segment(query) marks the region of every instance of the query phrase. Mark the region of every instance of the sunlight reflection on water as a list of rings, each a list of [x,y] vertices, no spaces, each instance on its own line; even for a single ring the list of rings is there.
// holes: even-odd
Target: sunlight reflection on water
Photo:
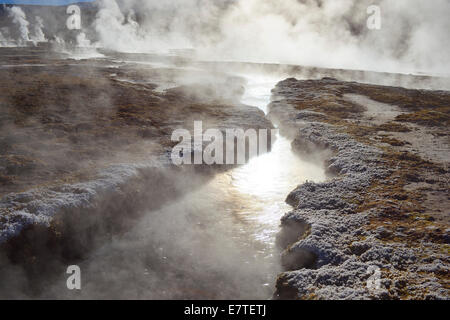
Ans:
[[[226,193],[239,203],[235,205],[236,214],[241,221],[249,222],[249,226],[253,231],[255,240],[263,242],[270,247],[274,247],[275,236],[279,229],[280,218],[292,208],[285,201],[287,195],[298,185],[307,181],[324,181],[326,177],[322,165],[304,161],[291,150],[291,141],[278,134],[271,152],[252,159],[245,165],[224,174],[218,175],[213,183],[221,184],[223,188],[230,190]],[[271,96],[271,90],[279,80],[262,76],[254,76],[247,79],[246,91],[242,100],[244,104],[256,106],[267,114]]]

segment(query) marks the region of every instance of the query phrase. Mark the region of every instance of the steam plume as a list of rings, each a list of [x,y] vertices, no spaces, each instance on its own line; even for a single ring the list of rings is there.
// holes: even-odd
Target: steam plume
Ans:
[[[34,30],[34,34],[32,38],[33,41],[38,42],[42,42],[46,41],[46,38],[44,33],[42,29],[44,28],[44,25],[43,20],[41,17],[37,16],[35,18]]]
[[[17,25],[18,25],[20,32],[21,38],[21,42],[25,42],[30,41],[29,33],[29,23],[26,18],[25,14],[21,8],[16,6],[12,6],[14,7],[8,8],[8,12],[9,16],[13,19],[13,23]]]
[[[450,73],[450,40],[447,33],[450,28],[450,2],[445,0],[426,2],[419,0],[377,1],[335,0],[235,0],[216,2],[197,0],[142,1],[136,0],[121,2],[101,0],[99,4],[99,12],[95,25],[102,46],[121,51],[148,51],[179,47],[194,47],[201,58],[282,63],[384,71]],[[382,14],[382,30],[370,30],[365,26],[368,18],[367,7],[375,3],[380,6]],[[131,9],[140,12],[136,20],[126,18]]]

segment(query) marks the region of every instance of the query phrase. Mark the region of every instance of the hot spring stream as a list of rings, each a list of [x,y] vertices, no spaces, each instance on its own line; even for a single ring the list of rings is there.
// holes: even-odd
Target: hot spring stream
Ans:
[[[254,158],[247,164],[227,172],[218,174],[204,185],[155,211],[149,212],[141,218],[132,230],[97,249],[80,266],[83,273],[83,288],[77,295],[82,298],[165,299],[269,299],[272,295],[277,274],[281,271],[279,253],[275,245],[275,238],[278,231],[281,217],[292,208],[284,202],[287,195],[299,184],[307,180],[321,181],[326,177],[321,166],[302,161],[291,150],[290,141],[279,135],[270,153]],[[261,77],[249,77],[242,103],[257,106],[266,113],[272,90],[278,80]]]

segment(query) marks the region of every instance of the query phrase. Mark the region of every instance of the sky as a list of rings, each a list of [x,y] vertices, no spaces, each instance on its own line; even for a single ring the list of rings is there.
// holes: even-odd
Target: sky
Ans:
[[[26,5],[41,5],[52,6],[65,5],[73,3],[88,2],[93,2],[93,0],[0,0],[0,4],[5,4]]]

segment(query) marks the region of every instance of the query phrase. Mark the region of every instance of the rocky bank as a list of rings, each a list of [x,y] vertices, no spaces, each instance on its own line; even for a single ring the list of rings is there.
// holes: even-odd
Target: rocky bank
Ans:
[[[286,200],[295,208],[283,217],[278,243],[283,248],[282,261],[286,271],[279,276],[275,298],[286,299],[449,299],[449,242],[450,238],[448,181],[450,101],[450,93],[442,91],[411,90],[339,81],[331,78],[319,80],[302,81],[290,79],[280,82],[274,90],[269,115],[286,134],[294,138],[293,147],[302,156],[313,160],[324,159],[331,179],[324,183],[306,183],[295,189]]]

